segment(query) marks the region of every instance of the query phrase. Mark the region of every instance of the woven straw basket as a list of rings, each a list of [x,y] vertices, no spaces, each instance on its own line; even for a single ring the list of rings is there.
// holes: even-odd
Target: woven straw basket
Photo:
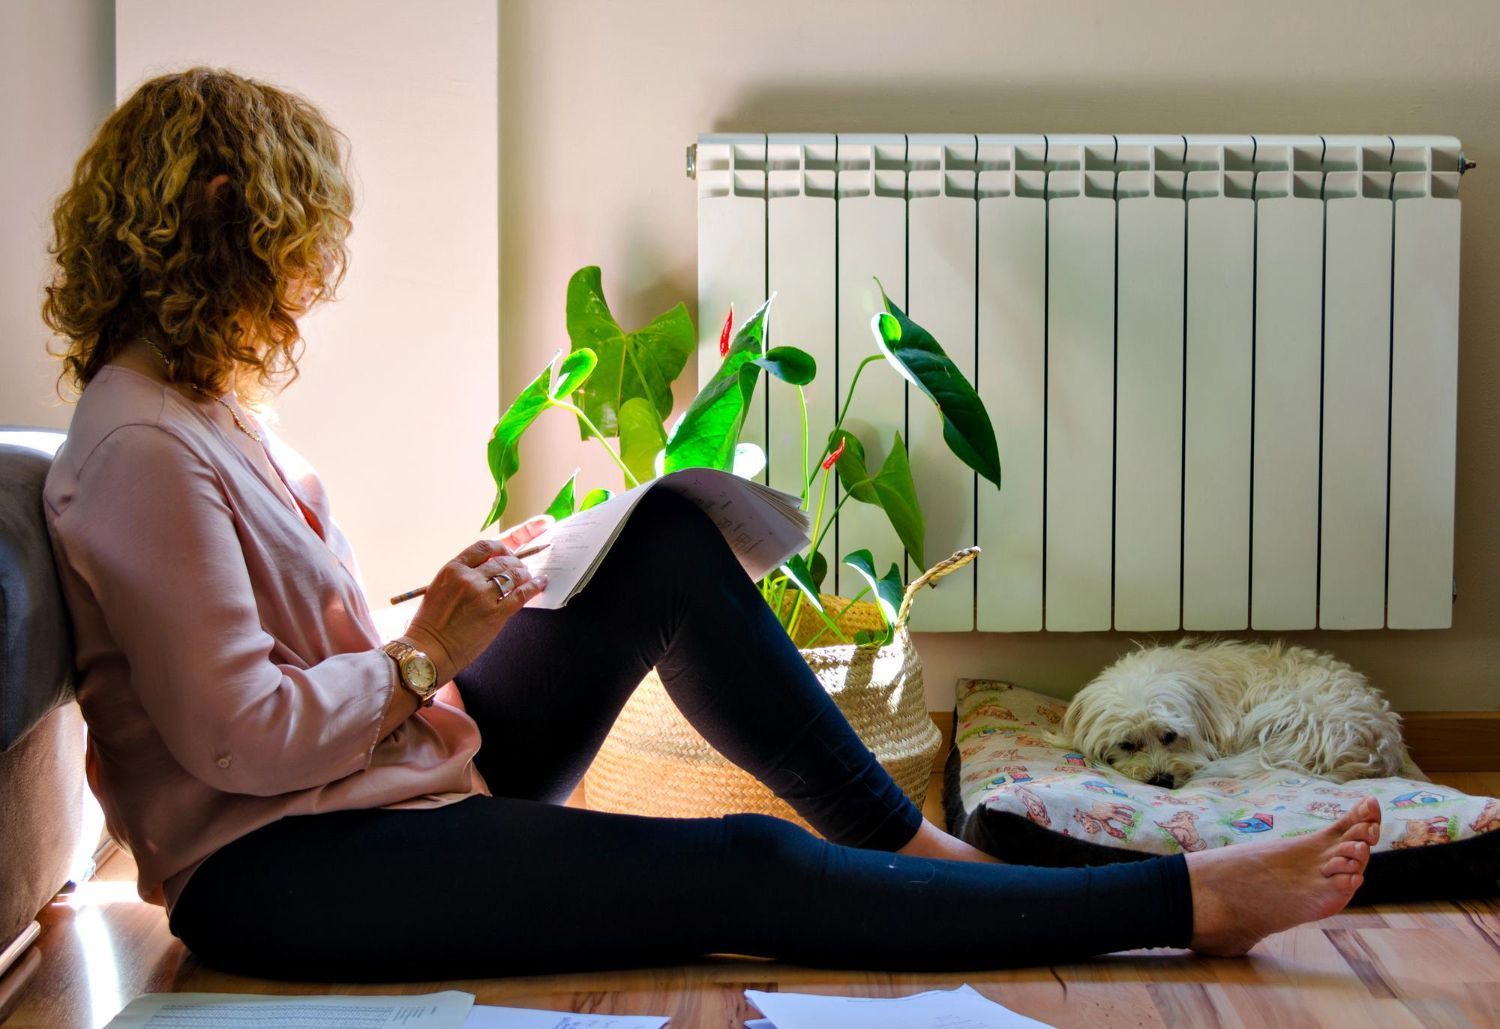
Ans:
[[[795,811],[759,781],[714,749],[679,712],[653,669],[630,697],[585,776],[584,802],[590,809],[666,817],[708,817],[744,812],[773,815],[812,829]],[[926,710],[921,662],[905,624],[918,589],[971,562],[980,550],[976,547],[962,550],[928,570],[906,588],[893,641],[884,647],[860,647],[850,644],[801,649],[802,656],[849,722],[901,789],[920,808],[924,802],[941,736]],[[879,631],[884,625],[877,605],[823,594],[824,609],[849,637],[862,628]],[[802,619],[796,635],[800,646],[825,626],[817,617]]]

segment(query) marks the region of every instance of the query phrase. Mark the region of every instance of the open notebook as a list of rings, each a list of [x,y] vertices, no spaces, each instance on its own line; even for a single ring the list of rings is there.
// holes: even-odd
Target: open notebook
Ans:
[[[674,472],[621,493],[603,503],[562,520],[531,542],[531,546],[547,544],[547,548],[525,560],[534,575],[547,575],[548,587],[526,605],[532,608],[556,609],[565,606],[589,581],[620,534],[628,515],[650,490],[668,490],[688,498],[709,514],[751,579],[759,579],[809,543],[811,524],[797,497],[739,476],[711,469],[691,469]]]

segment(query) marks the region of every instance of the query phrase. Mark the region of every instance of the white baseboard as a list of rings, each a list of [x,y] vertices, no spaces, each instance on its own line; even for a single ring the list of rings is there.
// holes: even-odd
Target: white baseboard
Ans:
[[[33,919],[0,953],[0,975],[4,974],[13,965],[40,934],[40,923]]]

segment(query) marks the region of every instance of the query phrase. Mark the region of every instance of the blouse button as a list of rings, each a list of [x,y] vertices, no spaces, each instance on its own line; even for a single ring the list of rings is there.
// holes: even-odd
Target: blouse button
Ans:
[[[231,757],[225,756],[218,759],[217,762],[218,767],[223,768],[228,768],[231,762]]]

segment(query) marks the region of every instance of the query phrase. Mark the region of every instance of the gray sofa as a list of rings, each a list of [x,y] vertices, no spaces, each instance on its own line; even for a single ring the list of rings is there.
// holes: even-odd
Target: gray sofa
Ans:
[[[62,432],[0,427],[0,973],[18,958],[36,932],[36,915],[67,882],[79,854],[84,791],[84,728],[77,703],[72,699],[74,673],[69,621],[61,596],[42,513],[41,487]]]

